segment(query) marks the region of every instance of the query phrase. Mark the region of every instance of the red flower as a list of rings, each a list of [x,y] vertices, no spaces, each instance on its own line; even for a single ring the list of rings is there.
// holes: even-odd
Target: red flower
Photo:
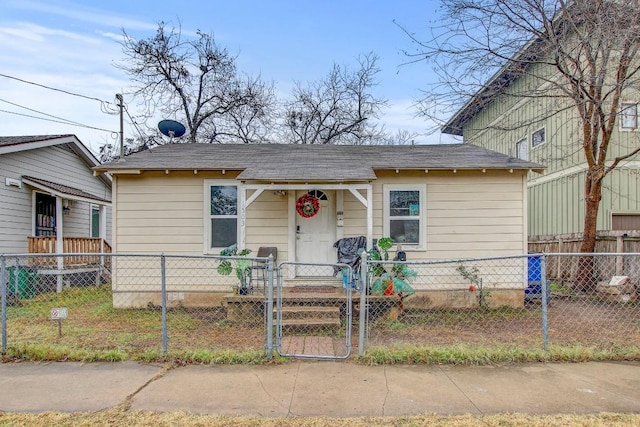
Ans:
[[[474,292],[476,289],[477,288],[473,285],[471,285],[470,287],[469,285],[469,290],[470,292]]]

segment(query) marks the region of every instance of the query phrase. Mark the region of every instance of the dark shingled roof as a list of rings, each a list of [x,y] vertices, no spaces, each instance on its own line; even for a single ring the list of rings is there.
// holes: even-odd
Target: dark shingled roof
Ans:
[[[23,176],[22,178],[28,183],[32,182],[39,185],[63,194],[98,201],[107,202],[111,203],[111,200],[96,196],[92,194],[76,188],[53,182],[29,176]]]
[[[542,171],[545,167],[539,164],[525,161],[469,144],[425,145],[302,145],[268,144],[185,144],[164,145],[93,168],[98,171],[139,170],[241,170],[238,180],[289,181],[355,181],[376,179],[374,170],[443,170],[514,169]]]
[[[34,142],[44,141],[48,140],[61,138],[66,137],[71,137],[74,135],[66,134],[64,135],[42,135],[20,136],[0,136],[0,146],[8,146]]]

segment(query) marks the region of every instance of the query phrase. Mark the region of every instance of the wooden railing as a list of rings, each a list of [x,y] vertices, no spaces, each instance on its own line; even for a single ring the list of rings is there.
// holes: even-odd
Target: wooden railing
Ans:
[[[110,245],[101,238],[81,237],[63,237],[63,253],[111,253],[112,249]],[[31,254],[56,254],[56,236],[42,236],[34,237],[32,236],[28,238],[28,252]],[[101,257],[95,256],[84,255],[82,256],[65,256],[63,260],[65,266],[72,266],[98,264],[102,262],[110,264],[110,260],[101,261]],[[33,257],[29,263],[33,265],[49,265],[53,266],[57,265],[57,261],[56,257]]]

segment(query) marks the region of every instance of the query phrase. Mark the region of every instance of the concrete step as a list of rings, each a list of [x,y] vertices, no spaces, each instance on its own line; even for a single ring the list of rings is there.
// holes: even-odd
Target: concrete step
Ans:
[[[335,319],[340,319],[340,308],[335,306],[294,306],[283,306],[281,310],[282,319],[297,319],[312,318]]]
[[[334,319],[334,318],[329,319],[327,318],[314,318],[308,317],[310,318],[286,319],[282,319],[282,324],[283,328],[300,330],[301,329],[312,329],[333,328],[337,328],[341,327],[341,322],[339,318]]]

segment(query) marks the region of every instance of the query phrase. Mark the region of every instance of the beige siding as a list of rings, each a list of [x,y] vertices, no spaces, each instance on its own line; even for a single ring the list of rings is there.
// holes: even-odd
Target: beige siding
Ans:
[[[158,172],[139,175],[117,176],[118,195],[117,200],[117,218],[116,243],[118,252],[159,252],[194,255],[203,255],[205,241],[204,214],[205,193],[203,179],[234,179],[233,175],[227,174],[199,172],[196,176],[193,172],[172,172],[168,174]],[[252,204],[246,211],[246,246],[255,253],[260,246],[278,246],[278,259],[286,259],[288,230],[287,201],[266,190]]]
[[[287,211],[288,201],[286,197],[280,197],[276,195],[271,191],[265,191],[247,208],[246,247],[251,249],[255,256],[260,246],[278,247],[277,262],[281,262],[287,260],[289,255],[288,248],[288,218]]]
[[[521,254],[525,248],[522,236],[524,224],[523,209],[526,204],[522,192],[522,175],[518,173],[500,172],[459,172],[380,173],[373,185],[373,210],[374,238],[383,237],[383,189],[385,184],[426,184],[426,208],[422,210],[426,224],[426,250],[415,252],[413,259],[454,258],[459,257]],[[157,252],[202,255],[204,247],[204,200],[203,179],[230,178],[222,175],[186,172],[173,172],[167,175],[163,173],[148,173],[130,176],[118,176],[116,247],[118,252]],[[288,259],[289,220],[288,201],[266,190],[248,208],[246,216],[246,246],[256,252],[260,246],[278,246],[280,260]],[[344,190],[344,237],[366,235],[366,208],[349,192]]]
[[[523,210],[526,205],[522,190],[523,186],[521,173],[497,172],[460,172],[398,173],[379,174],[379,179],[374,184],[374,238],[381,238],[383,217],[382,205],[384,184],[405,183],[426,184],[426,208],[422,211],[426,221],[426,251],[410,251],[408,255],[409,259],[444,259],[523,254],[526,250]]]
[[[173,172],[168,174],[157,172],[138,175],[114,176],[117,188],[116,202],[117,206],[116,221],[117,227],[114,233],[115,251],[125,253],[146,253],[203,254],[204,224],[203,219],[204,201],[203,178],[217,178],[218,175],[195,174],[191,172]]]
[[[383,238],[383,198],[384,186],[390,184],[408,184],[425,185],[426,206],[421,209],[425,225],[425,250],[413,250],[406,248],[409,260],[424,260],[519,255],[526,252],[524,180],[523,172],[494,171],[480,172],[381,172],[372,184],[373,210],[373,238]],[[156,173],[116,177],[117,207],[115,240],[117,252],[126,253],[155,253],[203,255],[205,247],[204,207],[205,195],[203,181],[207,179],[233,179],[233,175],[228,174],[182,172]],[[260,246],[277,246],[279,262],[288,260],[290,256],[288,244],[295,230],[289,228],[296,211],[288,211],[291,201],[286,197],[279,197],[271,191],[264,191],[249,207],[246,214],[246,246],[256,252]],[[153,260],[144,260],[134,273],[130,266],[123,269],[118,268],[114,277],[114,288],[125,292],[145,286],[151,289],[158,284],[159,277]],[[366,208],[347,190],[342,193],[344,220],[341,236],[348,237],[366,235]],[[181,285],[181,274],[168,278],[168,286],[178,291],[183,284],[186,290],[206,285],[207,289],[221,286],[229,292],[234,278],[216,278],[210,265],[201,269],[202,273]],[[141,279],[142,269],[148,266],[148,277]]]
[[[367,224],[366,220],[367,214],[367,208],[349,191],[343,191],[344,197],[344,237],[367,236]]]

